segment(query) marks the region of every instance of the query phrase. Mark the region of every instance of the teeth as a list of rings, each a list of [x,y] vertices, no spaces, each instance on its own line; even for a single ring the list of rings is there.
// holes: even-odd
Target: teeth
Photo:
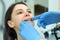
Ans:
[[[30,17],[29,19],[23,20],[26,21],[31,21]]]

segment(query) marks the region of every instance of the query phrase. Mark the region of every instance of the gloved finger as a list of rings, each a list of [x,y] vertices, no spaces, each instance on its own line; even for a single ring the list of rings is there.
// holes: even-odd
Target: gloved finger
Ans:
[[[19,30],[22,31],[24,29],[25,21],[23,21],[20,23]]]
[[[20,30],[25,29],[23,28],[28,28],[29,25],[32,25],[30,23],[26,21],[22,21],[20,24]]]
[[[39,17],[42,15],[40,15],[33,17],[31,20],[33,21],[41,18]]]
[[[44,23],[41,24],[44,29],[46,28],[46,24]]]
[[[33,21],[39,19],[47,14],[49,12],[45,12],[41,14],[36,16],[31,19]]]
[[[33,28],[30,26],[34,26],[32,24],[26,21],[22,21],[20,24],[20,30],[22,30],[26,28],[26,29],[31,28]]]
[[[37,23],[38,27],[41,27],[40,18]]]
[[[27,22],[23,21],[20,23],[20,26],[24,26],[26,23]]]
[[[45,30],[46,26],[46,22],[45,24],[44,21],[41,20],[43,19],[39,19],[37,23],[38,27],[43,27]]]

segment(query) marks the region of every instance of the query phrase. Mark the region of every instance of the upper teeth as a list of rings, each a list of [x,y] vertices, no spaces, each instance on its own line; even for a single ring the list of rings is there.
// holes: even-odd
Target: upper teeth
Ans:
[[[27,20],[23,20],[26,21],[31,21],[31,19],[25,19]]]

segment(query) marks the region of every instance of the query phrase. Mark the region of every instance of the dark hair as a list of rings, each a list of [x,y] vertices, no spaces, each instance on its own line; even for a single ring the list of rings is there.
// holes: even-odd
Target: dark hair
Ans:
[[[23,4],[27,6],[26,4],[22,2],[17,2],[19,3],[12,4],[8,9],[5,15],[5,28],[4,33],[5,31],[4,36],[4,40],[13,40],[17,39],[17,35],[14,29],[9,27],[7,23],[8,20],[12,20],[11,19],[12,12],[14,8],[17,4]],[[9,37],[9,38],[8,39],[8,37]]]

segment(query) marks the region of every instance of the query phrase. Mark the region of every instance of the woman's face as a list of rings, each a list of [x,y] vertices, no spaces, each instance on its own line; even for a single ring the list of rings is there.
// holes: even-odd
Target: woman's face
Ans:
[[[19,26],[22,21],[26,21],[33,24],[33,21],[31,21],[32,15],[31,11],[26,5],[22,4],[18,4],[14,7],[11,17],[11,22],[13,23],[12,26],[13,24],[15,28],[19,28]]]

